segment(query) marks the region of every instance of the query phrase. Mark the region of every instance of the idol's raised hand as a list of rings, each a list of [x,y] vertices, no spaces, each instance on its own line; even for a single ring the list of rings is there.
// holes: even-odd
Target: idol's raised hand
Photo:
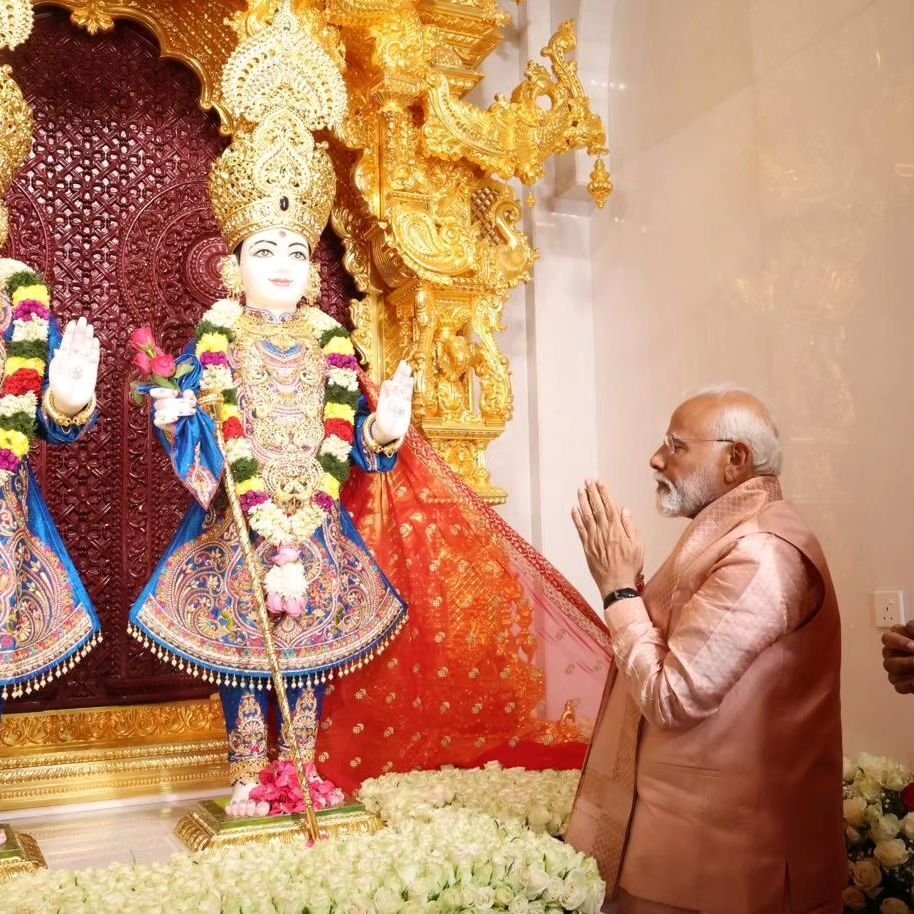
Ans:
[[[415,381],[410,367],[405,361],[401,361],[393,377],[381,384],[374,422],[371,428],[371,434],[377,444],[384,446],[403,438],[408,430],[411,418],[413,389]]]
[[[67,325],[60,344],[49,365],[49,388],[54,407],[67,415],[76,415],[87,406],[95,393],[100,355],[100,346],[92,327],[83,316],[76,321],[70,321]]]

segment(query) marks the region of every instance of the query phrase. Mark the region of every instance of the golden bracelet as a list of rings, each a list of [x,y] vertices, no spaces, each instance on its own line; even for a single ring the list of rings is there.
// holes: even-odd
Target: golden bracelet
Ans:
[[[376,418],[376,414],[372,413],[366,420],[363,429],[363,435],[364,441],[371,453],[388,457],[394,456],[402,446],[405,436],[401,437],[386,445],[379,444],[373,437],[372,432]]]
[[[43,408],[50,419],[58,425],[64,428],[85,425],[91,418],[96,408],[96,398],[94,393],[86,406],[76,414],[71,416],[59,410],[55,404],[49,387],[43,398]]]

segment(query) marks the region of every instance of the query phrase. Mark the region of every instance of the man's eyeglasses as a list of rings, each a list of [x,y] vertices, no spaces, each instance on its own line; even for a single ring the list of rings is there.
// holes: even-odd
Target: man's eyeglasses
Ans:
[[[663,447],[669,455],[673,456],[680,453],[684,450],[687,443],[735,443],[733,439],[711,439],[679,438],[668,434],[663,437]]]

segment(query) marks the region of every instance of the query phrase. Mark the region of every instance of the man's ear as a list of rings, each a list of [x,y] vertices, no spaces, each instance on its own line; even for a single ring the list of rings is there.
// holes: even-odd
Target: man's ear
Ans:
[[[752,452],[744,442],[734,442],[729,449],[728,459],[725,468],[725,479],[728,483],[741,482],[749,478],[752,471]]]

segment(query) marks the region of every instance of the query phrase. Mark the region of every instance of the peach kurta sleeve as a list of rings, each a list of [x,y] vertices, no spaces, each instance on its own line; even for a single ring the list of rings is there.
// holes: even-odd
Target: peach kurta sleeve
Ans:
[[[796,548],[773,534],[759,533],[743,537],[714,567],[705,582],[684,607],[667,638],[654,625],[641,598],[622,600],[607,609],[606,618],[612,637],[615,660],[644,716],[657,727],[668,729],[692,727],[715,712],[729,691],[764,649],[805,622],[821,600],[822,583],[813,568]]]

